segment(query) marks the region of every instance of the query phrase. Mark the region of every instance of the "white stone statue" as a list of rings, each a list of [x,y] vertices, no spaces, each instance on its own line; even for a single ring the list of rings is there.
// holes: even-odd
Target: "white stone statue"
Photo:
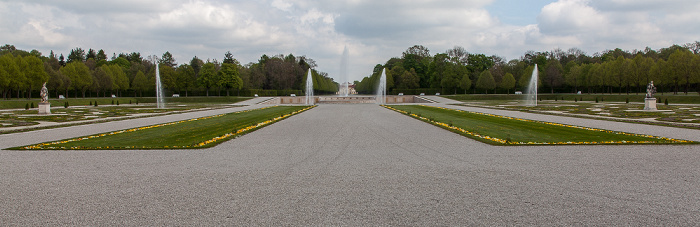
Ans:
[[[41,103],[48,103],[48,89],[46,87],[46,83],[48,82],[45,82],[42,87],[40,91]]]
[[[651,80],[647,87],[646,99],[647,98],[653,98],[653,97],[656,92],[656,88],[653,84],[653,80],[652,82]]]

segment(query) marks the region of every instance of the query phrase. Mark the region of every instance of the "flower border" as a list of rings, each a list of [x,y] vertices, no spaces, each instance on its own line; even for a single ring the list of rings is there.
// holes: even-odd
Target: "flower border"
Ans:
[[[171,122],[134,128],[99,134],[65,140],[42,143],[20,147],[18,148],[22,150],[42,150],[46,149],[61,150],[86,150],[93,149],[97,150],[104,149],[165,149],[174,148],[178,149],[183,148],[201,148],[208,147],[207,145],[235,136],[239,136],[258,128],[268,125],[305,111],[315,107],[315,105],[287,114],[240,129],[234,132],[228,133],[193,145],[185,146],[175,146],[153,147],[142,146],[142,147],[131,146],[121,147],[68,147],[50,146],[62,144],[113,135],[130,132],[140,131],[141,130],[160,127],[201,120],[219,117],[229,114],[234,114],[266,109],[278,106],[272,106],[254,109],[238,111],[226,114],[222,114]]]
[[[382,105],[383,107],[412,117],[440,127],[479,139],[481,139],[500,145],[587,145],[610,144],[655,144],[688,143],[696,143],[698,142],[670,138],[647,135],[608,130],[593,128],[572,125],[524,119],[492,114],[468,111],[439,107],[423,105],[417,105],[420,106],[462,112],[481,115],[501,118],[520,121],[529,122],[540,123],[555,126],[560,126],[580,129],[592,131],[596,131],[616,134],[658,139],[667,141],[668,142],[646,141],[606,141],[562,142],[516,142],[484,135],[457,127],[441,122],[435,121],[412,113],[410,114],[406,111],[400,110],[386,105]]]

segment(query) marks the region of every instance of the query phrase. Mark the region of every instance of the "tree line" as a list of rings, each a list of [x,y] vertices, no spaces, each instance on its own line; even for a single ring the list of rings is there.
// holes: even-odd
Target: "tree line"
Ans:
[[[470,93],[510,93],[514,91],[523,91],[528,84],[534,68],[538,66],[539,92],[562,93],[574,93],[580,91],[588,93],[645,93],[646,85],[652,80],[660,92],[686,93],[695,91],[700,92],[700,41],[681,45],[675,45],[657,50],[650,49],[627,51],[619,49],[609,50],[589,56],[580,49],[572,48],[566,51],[559,49],[543,52],[528,51],[518,59],[507,61],[500,56],[469,53],[462,47],[457,46],[442,53],[431,55],[429,49],[419,44],[409,48],[399,57],[390,58],[385,64],[376,64],[372,74],[355,83],[358,93],[370,94],[375,92],[382,69],[387,69],[387,87],[390,91],[439,91],[445,94]]]
[[[321,94],[337,92],[338,86],[326,73],[315,70],[316,65],[314,60],[303,56],[296,57],[291,54],[285,56],[280,54],[270,57],[263,55],[258,62],[241,65],[233,56],[232,52],[225,52],[222,63],[215,59],[205,61],[195,56],[186,64],[178,64],[170,52],[165,52],[161,57],[149,56],[144,59],[139,52],[114,54],[109,59],[103,50],[89,49],[87,52],[81,48],[72,49],[66,58],[62,53],[58,56],[52,52],[47,56],[43,56],[38,50],[26,51],[17,49],[12,45],[0,46],[0,89],[3,99],[16,98],[31,98],[32,93],[37,94],[43,83],[47,81],[47,87],[54,98],[60,95],[67,97],[72,93],[74,97],[101,96],[108,97],[113,94],[119,96],[142,96],[155,93],[155,76],[157,63],[163,87],[171,93],[178,93],[187,96],[192,92],[208,96],[214,94],[221,96],[223,91],[227,96],[234,92],[239,95],[241,91],[254,90],[304,90],[307,70],[312,70],[315,91]]]

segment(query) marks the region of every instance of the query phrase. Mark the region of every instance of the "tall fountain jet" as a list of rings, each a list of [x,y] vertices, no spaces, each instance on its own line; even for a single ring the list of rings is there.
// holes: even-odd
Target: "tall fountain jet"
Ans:
[[[537,102],[538,74],[538,67],[536,63],[526,91],[526,97],[525,104],[528,106],[537,106]]]
[[[377,104],[386,104],[386,69],[383,69],[381,74],[377,90],[376,99]]]
[[[308,105],[314,105],[313,82],[312,74],[311,69],[309,69],[307,75],[306,83],[305,100],[305,104]]]
[[[347,97],[349,94],[349,87],[348,74],[347,70],[349,54],[347,46],[345,46],[344,49],[341,59],[340,72],[340,81],[339,96]]]
[[[163,89],[160,77],[159,69],[159,65],[157,61],[157,57],[155,57],[156,71],[156,76],[155,74],[156,82],[156,94],[157,108],[161,109],[165,108],[165,103],[163,95]]]

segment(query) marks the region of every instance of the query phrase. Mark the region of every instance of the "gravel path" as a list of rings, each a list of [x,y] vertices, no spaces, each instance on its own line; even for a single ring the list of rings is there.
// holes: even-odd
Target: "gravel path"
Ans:
[[[262,226],[299,225],[305,226],[360,225],[462,226],[469,225],[672,225],[691,226],[700,224],[700,145],[628,146],[581,146],[499,147],[486,145],[371,104],[345,105],[323,105],[210,149],[192,150],[100,151],[0,151],[0,205],[2,225],[191,225]],[[80,133],[91,126],[64,128],[64,134]],[[9,142],[2,138],[3,147]]]

